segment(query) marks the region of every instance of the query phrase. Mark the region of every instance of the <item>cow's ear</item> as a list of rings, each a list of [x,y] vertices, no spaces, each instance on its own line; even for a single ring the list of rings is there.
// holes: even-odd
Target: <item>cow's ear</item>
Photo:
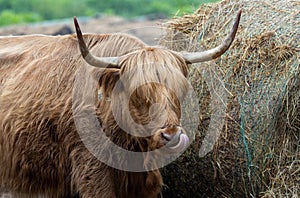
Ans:
[[[112,90],[117,82],[119,81],[120,77],[120,70],[115,68],[107,68],[105,69],[100,69],[102,70],[97,69],[92,72],[93,76],[98,82],[99,86],[105,90],[109,91],[113,91]]]

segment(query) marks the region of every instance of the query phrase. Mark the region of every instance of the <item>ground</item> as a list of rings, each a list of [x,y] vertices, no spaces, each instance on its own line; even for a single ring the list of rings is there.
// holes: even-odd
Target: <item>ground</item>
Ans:
[[[107,33],[122,32],[130,34],[138,37],[147,43],[152,45],[156,45],[158,39],[162,33],[161,24],[165,19],[152,19],[148,17],[139,17],[132,19],[125,19],[120,17],[112,16],[101,16],[99,17],[89,18],[83,17],[79,17],[78,20],[84,33]],[[38,34],[46,34],[48,35],[69,33],[74,31],[73,18],[66,19],[57,21],[50,21],[32,24],[22,25],[14,25],[0,28],[0,36],[11,35]]]

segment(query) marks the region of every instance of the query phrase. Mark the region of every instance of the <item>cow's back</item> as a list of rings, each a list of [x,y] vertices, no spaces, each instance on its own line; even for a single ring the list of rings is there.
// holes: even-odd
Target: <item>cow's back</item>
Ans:
[[[62,77],[66,74],[69,78],[71,74],[75,74],[77,69],[84,63],[80,53],[75,35],[60,36],[30,35],[28,36],[20,36],[0,37],[0,93],[2,93],[4,88],[8,90],[6,85],[11,83],[16,84],[22,81],[26,81],[30,83],[34,81],[47,81],[52,79],[54,75]],[[98,56],[117,56],[122,55],[144,46],[143,42],[135,38],[125,34],[86,34],[84,37],[85,41],[92,53]]]
[[[56,36],[30,35],[32,36],[8,37],[0,37],[0,154],[0,190],[2,185],[12,191],[38,193],[46,190],[55,197],[66,197],[70,195],[70,166],[69,155],[72,149],[79,142],[72,117],[72,90],[75,77],[80,68],[86,64],[81,56],[75,35]],[[96,56],[118,56],[144,46],[144,43],[132,37],[124,35],[98,35],[88,34],[83,36],[89,48]]]

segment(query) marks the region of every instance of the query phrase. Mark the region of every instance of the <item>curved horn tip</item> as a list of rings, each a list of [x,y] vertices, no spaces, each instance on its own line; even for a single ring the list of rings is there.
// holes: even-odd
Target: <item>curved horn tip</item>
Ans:
[[[229,48],[235,37],[239,26],[241,16],[242,10],[239,10],[238,12],[235,20],[231,31],[227,38],[225,39],[225,43],[228,43],[228,46],[226,50],[225,51]]]
[[[77,34],[77,30],[81,30],[80,29],[78,21],[76,16],[74,16],[73,19],[76,31]],[[80,31],[80,32],[81,32],[82,31]]]
[[[118,64],[119,60],[119,58],[117,57],[96,57],[91,54],[83,38],[83,36],[77,19],[75,15],[74,17],[74,23],[76,31],[77,39],[82,57],[83,57],[86,62],[93,66],[103,68],[110,67],[115,68],[119,68]]]
[[[239,10],[237,16],[239,18],[240,18],[242,11],[243,10]]]
[[[235,20],[232,28],[230,32],[222,43],[218,46],[212,49],[206,51],[200,52],[182,53],[182,54],[185,59],[187,63],[195,63],[209,61],[216,58],[221,56],[221,55],[227,51],[227,50],[231,45],[236,35],[238,28],[241,16],[242,10],[239,10],[237,14],[237,16]]]
[[[85,57],[89,54],[89,51],[84,41],[82,33],[77,19],[75,15],[74,18],[74,23],[77,37],[78,41],[78,42],[82,56]]]
[[[236,17],[234,26],[236,26],[236,29],[239,24],[242,12],[242,10],[239,10]]]

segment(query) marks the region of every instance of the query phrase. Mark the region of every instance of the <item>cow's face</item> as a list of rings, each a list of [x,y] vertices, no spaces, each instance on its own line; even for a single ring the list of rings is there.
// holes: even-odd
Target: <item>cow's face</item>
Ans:
[[[182,129],[180,120],[181,116],[181,104],[188,90],[188,82],[186,78],[187,72],[187,65],[184,59],[177,54],[169,50],[160,48],[147,47],[131,53],[120,61],[120,74],[119,85],[116,86],[116,93],[119,98],[117,98],[120,104],[119,109],[116,114],[120,115],[122,124],[131,134],[151,138],[151,142],[150,149],[155,149],[167,145],[175,151],[180,151],[186,147],[188,143],[188,138]]]

